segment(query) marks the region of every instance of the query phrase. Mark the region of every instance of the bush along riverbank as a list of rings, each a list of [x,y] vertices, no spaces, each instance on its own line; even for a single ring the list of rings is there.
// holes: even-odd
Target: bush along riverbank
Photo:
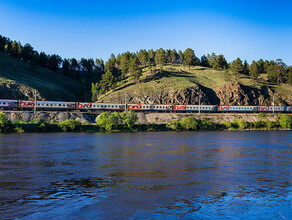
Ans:
[[[206,119],[198,119],[191,117],[187,117],[180,120],[178,119],[170,121],[166,124],[136,124],[137,118],[136,112],[131,111],[119,113],[115,112],[111,113],[105,112],[99,115],[96,120],[96,123],[82,123],[77,120],[68,120],[58,123],[54,122],[48,123],[43,121],[35,120],[28,122],[18,121],[13,123],[7,119],[6,115],[0,112],[0,133],[23,132],[119,132],[123,131],[127,132],[144,131],[201,131],[224,130],[271,130],[292,129],[292,115],[278,115],[276,122],[269,121],[264,113],[260,113],[258,116],[260,120],[253,122],[248,122],[241,119],[230,122],[228,121],[218,124]]]

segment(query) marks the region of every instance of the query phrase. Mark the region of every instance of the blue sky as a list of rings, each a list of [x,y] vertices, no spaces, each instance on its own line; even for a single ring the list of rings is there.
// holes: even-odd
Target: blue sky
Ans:
[[[217,0],[199,1],[147,0],[125,1],[61,0],[0,0],[0,34],[25,43],[31,43],[36,50],[59,54],[64,58],[102,58],[106,61],[111,53],[117,54],[128,51],[134,52],[140,49],[175,48],[179,50],[184,50],[189,47],[193,49],[197,56],[214,52],[218,54],[224,54],[229,61],[237,58],[246,59],[250,62],[261,58],[266,59],[273,59],[282,58],[285,63],[292,66],[292,18],[291,14],[292,6],[292,1],[284,0],[275,1],[263,0],[243,1],[229,0],[221,1]]]

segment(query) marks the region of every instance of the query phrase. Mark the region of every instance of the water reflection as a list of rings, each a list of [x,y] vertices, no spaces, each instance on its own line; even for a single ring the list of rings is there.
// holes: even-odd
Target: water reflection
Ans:
[[[279,211],[286,217],[292,216],[291,207],[292,192],[291,179],[292,139],[291,132],[198,132],[174,133],[156,132],[158,133],[112,134],[24,134],[0,135],[0,218],[21,218],[28,219],[51,218],[76,218],[81,217],[90,218],[109,219],[172,218],[223,218],[246,219],[255,218],[270,219],[279,218]]]

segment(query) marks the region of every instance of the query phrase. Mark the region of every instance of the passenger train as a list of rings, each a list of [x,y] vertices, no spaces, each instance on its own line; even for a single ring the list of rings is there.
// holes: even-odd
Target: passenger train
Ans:
[[[35,108],[38,110],[98,110],[121,111],[127,110],[140,111],[170,112],[218,112],[216,113],[225,112],[283,112],[292,113],[292,106],[228,106],[206,105],[173,105],[151,104],[126,104],[104,103],[78,102],[72,102],[50,101],[38,101],[12,100],[0,99],[0,109],[7,110],[17,109],[20,110],[31,110]]]

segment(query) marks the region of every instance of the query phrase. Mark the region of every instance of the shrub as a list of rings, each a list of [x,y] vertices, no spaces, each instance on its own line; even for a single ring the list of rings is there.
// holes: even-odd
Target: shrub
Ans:
[[[96,122],[99,127],[106,130],[110,131],[117,128],[118,126],[119,118],[118,114],[111,114],[107,112],[103,112],[96,118]]]
[[[263,119],[267,117],[267,114],[264,112],[260,112],[259,114],[258,112],[258,117],[259,119]]]
[[[133,111],[126,111],[128,112],[123,112],[121,115],[122,125],[127,128],[132,129],[135,124],[135,123],[137,120],[137,116],[135,112]],[[115,115],[115,113],[117,114],[116,116],[117,118],[118,113],[116,112],[114,112]]]
[[[231,122],[227,121],[223,122],[222,124],[225,129],[228,129],[232,127],[232,126]]]
[[[265,128],[266,127],[266,123],[263,121],[256,121],[252,123],[252,127],[255,128]]]
[[[231,127],[234,129],[238,129],[239,128],[239,124],[237,120],[233,120],[231,124]]]
[[[236,122],[238,123],[238,127],[241,129],[245,129],[249,127],[249,123],[243,120],[244,119],[240,119]]]
[[[199,123],[195,118],[191,117],[185,117],[187,118],[183,118],[180,123],[182,129],[187,130],[197,130],[199,125]]]
[[[61,130],[66,132],[79,131],[81,130],[81,122],[80,122],[76,120],[66,120],[64,121],[59,123],[58,125]]]
[[[290,115],[282,114],[284,115],[280,115],[279,118],[279,123],[282,128],[290,128],[291,130],[292,126],[292,116]]]
[[[269,129],[276,128],[277,126],[277,124],[275,122],[269,121],[267,118],[265,122],[266,122],[266,126],[268,130]]]
[[[182,130],[182,129],[181,125],[180,120],[176,119],[177,120],[169,121],[166,126],[166,127],[173,130],[178,131]]]
[[[209,120],[205,119],[204,119],[200,121],[200,129],[203,130],[216,130],[217,128],[217,124]]]
[[[12,128],[14,128],[13,123],[12,125],[11,121],[8,120],[6,116],[3,112],[0,112],[0,133],[11,132],[15,129]]]

